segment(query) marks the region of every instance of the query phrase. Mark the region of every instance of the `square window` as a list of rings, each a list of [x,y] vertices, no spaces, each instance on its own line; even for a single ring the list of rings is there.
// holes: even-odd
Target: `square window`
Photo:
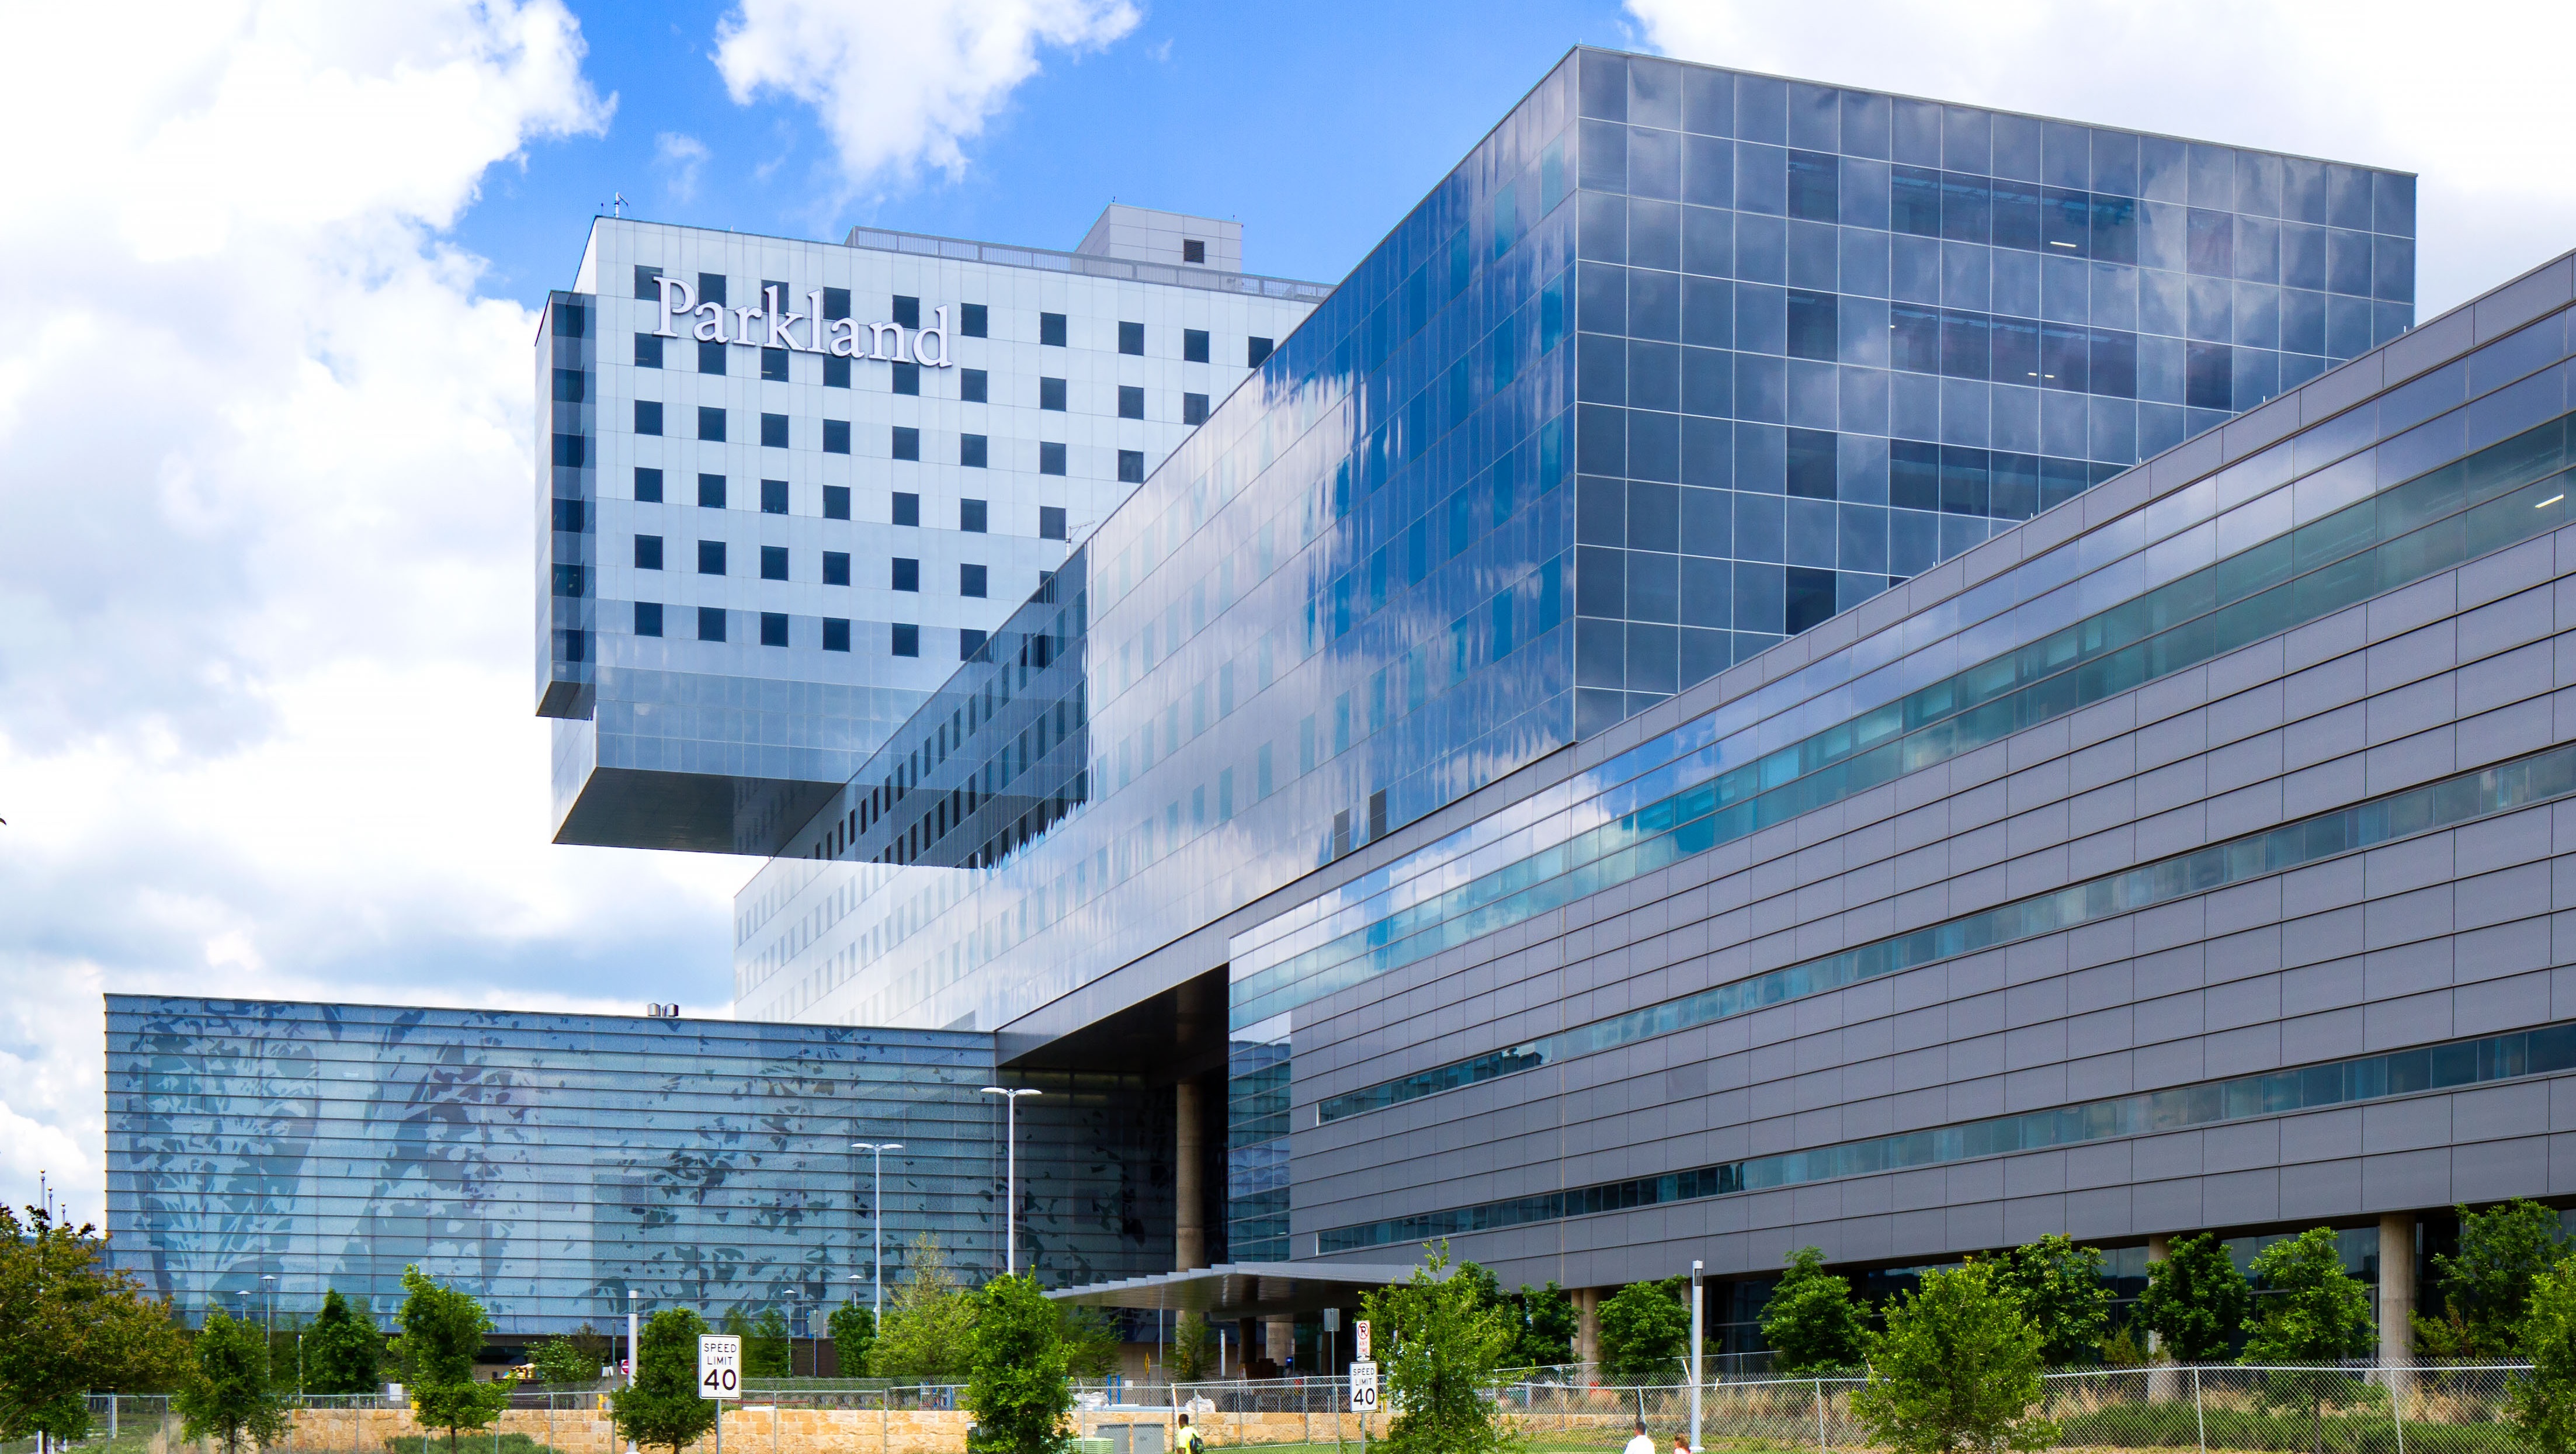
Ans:
[[[962,467],[987,468],[988,441],[987,436],[979,434],[961,434],[959,462]]]
[[[919,657],[919,626],[899,623],[891,626],[891,654],[898,657]]]
[[[1142,451],[1120,450],[1117,455],[1118,481],[1126,483],[1143,483],[1145,476],[1144,456]]]
[[[959,501],[959,530],[969,533],[987,533],[987,501],[969,498]]]
[[[822,557],[822,582],[827,585],[847,586],[851,585],[850,554],[846,552],[824,551]]]
[[[987,568],[980,564],[960,564],[959,592],[962,597],[983,598],[987,595]]]
[[[826,454],[851,454],[850,422],[841,420],[825,420],[822,426],[823,450]]]
[[[560,467],[581,468],[586,464],[588,437],[581,434],[555,433],[553,437],[553,464]]]
[[[826,387],[847,389],[852,387],[852,360],[846,357],[828,356],[823,361],[823,382]]]
[[[789,447],[789,416],[763,412],[760,417],[761,443],[763,447],[783,449]]]
[[[823,317],[826,321],[845,319],[851,317],[851,294],[850,289],[826,287],[823,291]]]
[[[656,468],[636,467],[634,474],[634,498],[640,502],[661,502],[664,498],[664,482],[662,470]]]
[[[761,644],[766,647],[788,647],[789,628],[788,617],[782,613],[762,612],[760,616],[760,634]]]
[[[891,523],[897,526],[918,526],[920,499],[918,493],[906,492],[894,492],[892,496]]]
[[[1043,475],[1061,476],[1066,474],[1066,445],[1059,442],[1041,442],[1039,446],[1039,472]]]
[[[712,302],[720,305],[728,303],[726,274],[701,272],[698,276],[697,296],[702,304]]]
[[[726,614],[722,608],[701,607],[697,609],[698,639],[705,642],[722,642],[726,640]]]
[[[784,581],[789,579],[788,568],[788,549],[781,546],[761,546],[760,551],[760,574],[762,580]]]
[[[634,265],[632,270],[633,278],[633,297],[640,300],[658,300],[660,293],[659,285],[655,280],[662,275],[659,266]]]
[[[635,568],[658,571],[663,569],[663,537],[657,536],[637,535],[633,542],[633,561]]]
[[[848,652],[850,648],[850,621],[843,618],[825,618],[822,622],[822,649],[831,652]]]
[[[1206,363],[1210,361],[1210,335],[1207,330],[1185,329],[1184,334],[1184,345],[1183,356],[1185,361]]]
[[[891,561],[890,588],[902,592],[919,592],[919,563],[917,559],[897,557]]]
[[[894,362],[891,366],[891,391],[897,395],[918,396],[920,392],[920,373],[918,363]]]
[[[558,368],[553,370],[553,399],[558,402],[580,403],[585,399],[588,374],[585,370]]]
[[[958,330],[961,337],[988,337],[988,312],[986,304],[960,304]]]
[[[586,502],[576,498],[553,498],[552,503],[552,530],[557,532],[586,533]]]
[[[1256,368],[1262,365],[1273,351],[1273,340],[1256,336],[1247,339],[1247,366]]]
[[[1144,326],[1140,323],[1121,322],[1118,326],[1118,352],[1123,355],[1143,356],[1144,351]]]
[[[763,308],[775,304],[784,308],[792,297],[789,283],[774,279],[762,279],[758,301]]]
[[[726,574],[726,542],[701,540],[698,544],[698,574],[721,576]]]
[[[851,517],[851,494],[850,487],[827,485],[823,487],[823,516],[827,519],[848,521]]]
[[[1209,395],[1202,393],[1185,393],[1183,397],[1183,422],[1188,425],[1197,425],[1205,422],[1210,408]]]
[[[960,369],[960,399],[967,402],[988,402],[988,374],[984,369]]]
[[[1144,419],[1144,390],[1137,386],[1119,386],[1117,407],[1118,417],[1139,420]]]
[[[982,651],[988,638],[987,633],[978,629],[966,628],[960,630],[960,661],[971,661]]]
[[[724,442],[727,436],[725,408],[701,406],[697,409],[698,427],[697,436],[701,441]]]
[[[1067,338],[1066,314],[1042,312],[1040,316],[1040,342],[1042,346],[1065,346]]]
[[[726,504],[726,477],[719,474],[702,474],[698,475],[698,503],[700,507],[722,509]]]
[[[1040,538],[1064,542],[1067,538],[1067,515],[1064,506],[1041,506],[1039,510],[1040,522]]]
[[[701,340],[696,344],[698,357],[697,370],[702,374],[723,375],[727,372],[726,363],[727,343]]]
[[[657,401],[635,400],[634,405],[634,432],[639,435],[660,436],[663,432],[663,404]]]
[[[635,602],[634,606],[633,633],[638,636],[659,637],[663,635],[663,606],[658,602]]]
[[[916,330],[920,328],[920,301],[918,297],[895,295],[892,300],[891,315],[892,321],[907,329]]]
[[[789,364],[789,353],[788,349],[764,346],[761,350],[761,378],[765,381],[786,383],[790,381]]]
[[[761,509],[763,513],[782,515],[789,514],[789,484],[783,480],[764,479],[760,482],[761,496]]]
[[[1042,410],[1065,411],[1067,407],[1067,380],[1042,376],[1039,380],[1039,406]]]
[[[1204,264],[1206,260],[1206,243],[1200,239],[1184,239],[1182,246],[1182,262],[1190,264]]]
[[[634,336],[634,366],[660,370],[663,365],[663,338],[654,334],[638,332]]]
[[[915,461],[920,460],[920,446],[919,429],[909,426],[893,426],[891,430],[891,454],[893,459]]]

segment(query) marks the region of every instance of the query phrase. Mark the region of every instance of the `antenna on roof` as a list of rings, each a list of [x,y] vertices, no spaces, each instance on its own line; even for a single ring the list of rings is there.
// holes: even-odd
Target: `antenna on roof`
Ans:
[[[614,192],[611,205],[614,216],[622,219],[622,207],[627,204],[621,192]]]

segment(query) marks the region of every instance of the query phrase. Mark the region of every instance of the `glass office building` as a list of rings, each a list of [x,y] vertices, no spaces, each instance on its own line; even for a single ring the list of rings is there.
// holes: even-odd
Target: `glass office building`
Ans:
[[[2402,174],[1582,49],[1557,68],[1354,271],[746,888],[737,903],[737,1011],[747,1017],[1007,1029],[1042,1047],[1209,974],[1228,980],[1226,1255],[1287,1256],[1291,1054],[1302,1008],[1342,982],[1274,967],[1284,955],[1227,928],[1267,896],[1543,761],[2403,332],[2412,320],[2413,179]]]
[[[779,1309],[803,1332],[838,1302],[869,1298],[880,1209],[889,1282],[901,1279],[914,1237],[931,1232],[970,1283],[1002,1264],[1004,1148],[989,1034],[113,995],[107,1001],[108,1214],[114,1263],[197,1319],[217,1305],[310,1317],[329,1288],[385,1318],[399,1307],[409,1264],[479,1297],[505,1335],[611,1328],[629,1308],[693,1307],[709,1317]],[[1020,1260],[1054,1283],[1127,1276],[1168,1266],[1172,1184],[1169,1149],[1150,1129],[1169,1120],[1171,1093],[1131,1076],[1014,1075],[1046,1093],[1020,1104]],[[881,1210],[871,1161],[852,1141],[903,1143],[884,1158]]]

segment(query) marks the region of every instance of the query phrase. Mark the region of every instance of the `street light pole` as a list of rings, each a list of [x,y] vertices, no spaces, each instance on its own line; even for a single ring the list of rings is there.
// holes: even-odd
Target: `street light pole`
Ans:
[[[1695,1454],[1701,1449],[1703,1313],[1702,1262],[1695,1259],[1691,1265],[1691,1342],[1689,1364],[1692,1385],[1690,1397],[1690,1443]]]
[[[1008,1089],[996,1086],[981,1087],[981,1093],[1003,1096],[1006,1108],[1006,1275],[1016,1275],[1016,1157],[1015,1109],[1018,1098],[1042,1094],[1040,1090],[1033,1088]]]
[[[884,1152],[904,1150],[904,1143],[867,1143],[855,1142],[850,1144],[853,1149],[872,1153],[874,1181],[871,1202],[873,1229],[872,1268],[874,1276],[874,1317],[881,1330],[883,1319],[882,1266],[882,1156]]]

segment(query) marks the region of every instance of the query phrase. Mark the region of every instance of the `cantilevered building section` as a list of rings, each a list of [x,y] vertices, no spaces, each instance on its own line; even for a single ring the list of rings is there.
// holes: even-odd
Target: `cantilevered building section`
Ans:
[[[558,842],[766,854],[838,786],[1311,309],[1324,287],[1242,274],[1240,224],[1112,206],[1077,254],[854,228],[842,245],[598,218],[572,290],[554,295],[540,337],[538,713],[552,718]]]

